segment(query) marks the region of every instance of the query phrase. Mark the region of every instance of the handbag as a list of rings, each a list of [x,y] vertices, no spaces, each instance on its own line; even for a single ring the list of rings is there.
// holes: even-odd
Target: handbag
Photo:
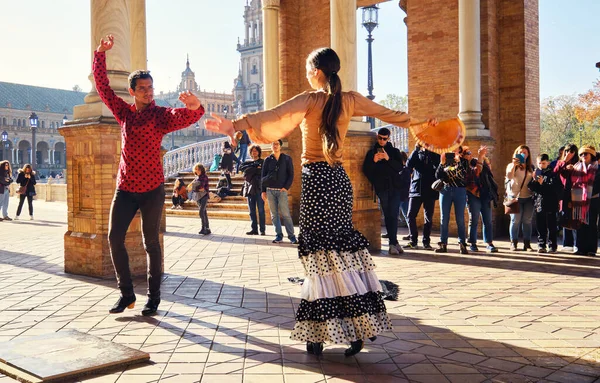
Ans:
[[[18,187],[20,188],[18,189],[17,189],[16,193],[22,195],[26,194],[27,187],[29,182],[29,180],[28,178],[26,185]]]
[[[439,192],[440,191],[444,188],[444,183],[440,178],[432,183],[431,188],[435,191]]]
[[[505,193],[504,202],[503,202],[505,213],[506,214],[516,214],[520,213],[519,197],[525,182],[527,172],[525,172],[525,176],[522,183],[519,193],[516,198],[513,198],[509,197],[507,193]]]

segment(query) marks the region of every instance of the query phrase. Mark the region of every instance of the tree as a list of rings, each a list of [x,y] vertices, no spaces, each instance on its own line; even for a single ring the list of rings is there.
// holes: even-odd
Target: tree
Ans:
[[[402,111],[407,112],[408,110],[408,96],[401,96],[394,94],[387,94],[383,100],[379,101],[379,105],[380,104],[390,109]],[[376,126],[379,127],[388,124],[380,120],[376,119]]]

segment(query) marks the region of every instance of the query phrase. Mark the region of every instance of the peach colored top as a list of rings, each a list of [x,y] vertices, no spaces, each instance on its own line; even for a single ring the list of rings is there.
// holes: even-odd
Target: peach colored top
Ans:
[[[286,136],[299,125],[302,132],[303,151],[301,156],[302,164],[315,162],[326,161],[323,149],[323,139],[319,132],[322,118],[322,113],[328,97],[323,90],[304,92],[281,104],[269,110],[248,114],[233,122],[235,131],[246,130],[253,142],[260,143],[269,143]],[[366,98],[357,92],[342,92],[342,112],[338,121],[338,127],[340,139],[339,149],[334,157],[337,162],[341,162],[343,141],[347,133],[351,118],[355,116],[370,116],[378,118],[383,121],[401,127],[408,127],[410,123],[410,116],[403,112],[391,110]]]

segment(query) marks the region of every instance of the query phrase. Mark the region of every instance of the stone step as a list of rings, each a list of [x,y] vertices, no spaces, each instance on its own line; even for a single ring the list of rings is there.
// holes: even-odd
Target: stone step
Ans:
[[[244,221],[250,221],[249,214],[246,207],[246,211],[238,210],[212,210],[209,208],[207,208],[207,214],[209,218],[214,218],[235,220]],[[197,205],[195,208],[187,207],[181,210],[173,210],[167,209],[165,213],[169,216],[191,216],[198,217],[199,215]]]
[[[219,202],[209,202],[207,206],[207,210],[229,210],[236,211],[243,210],[248,211],[248,206],[245,200],[243,201],[232,201],[228,199],[232,197],[227,197]],[[197,209],[198,208],[196,202],[188,200],[183,204],[184,208]],[[169,210],[172,203],[170,197],[165,203],[166,209]]]

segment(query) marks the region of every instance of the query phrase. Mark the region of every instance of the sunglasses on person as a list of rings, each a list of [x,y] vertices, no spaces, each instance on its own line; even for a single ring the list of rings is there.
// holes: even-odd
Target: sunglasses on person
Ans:
[[[386,137],[378,135],[377,138],[377,140],[382,141],[388,141],[389,137],[390,136]]]

